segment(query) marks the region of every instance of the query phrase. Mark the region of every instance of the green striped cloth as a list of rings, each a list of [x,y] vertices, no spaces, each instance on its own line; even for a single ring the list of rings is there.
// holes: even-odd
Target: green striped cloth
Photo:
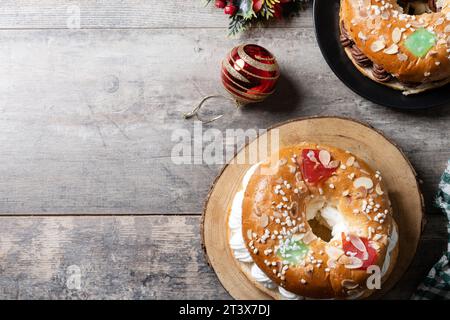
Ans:
[[[447,167],[442,176],[436,201],[436,205],[443,210],[446,215],[448,220],[447,224],[448,240],[447,252],[442,257],[434,266],[430,271],[425,279],[411,298],[415,300],[450,300],[450,266],[449,262],[450,258],[450,159],[447,164]]]

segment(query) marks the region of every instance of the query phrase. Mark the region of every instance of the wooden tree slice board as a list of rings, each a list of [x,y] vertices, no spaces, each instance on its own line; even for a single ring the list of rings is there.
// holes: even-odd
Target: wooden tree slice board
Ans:
[[[259,139],[266,138],[270,139],[270,131],[275,128],[279,130],[280,147],[298,144],[303,141],[308,141],[333,146],[350,151],[365,161],[375,169],[382,172],[384,181],[392,203],[395,218],[399,227],[399,255],[395,269],[384,284],[381,290],[370,297],[378,298],[392,287],[402,276],[412,262],[421,234],[423,222],[423,199],[419,188],[414,169],[401,150],[381,133],[368,125],[354,120],[336,117],[315,117],[296,119],[280,124],[270,129],[266,133],[245,146],[236,156],[239,156],[257,144]],[[228,246],[227,233],[227,215],[234,196],[240,187],[242,178],[251,164],[235,164],[231,160],[231,164],[226,165],[215,181],[207,198],[203,213],[202,230],[203,246],[207,260],[217,275],[220,281],[229,294],[236,299],[269,299],[270,297],[255,287],[252,283],[241,271]]]

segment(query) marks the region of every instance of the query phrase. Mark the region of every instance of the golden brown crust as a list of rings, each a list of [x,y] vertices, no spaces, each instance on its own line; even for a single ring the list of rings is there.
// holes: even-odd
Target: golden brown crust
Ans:
[[[244,194],[242,218],[242,236],[254,262],[270,279],[287,290],[304,297],[324,299],[331,298],[347,298],[358,293],[363,297],[371,294],[365,287],[366,278],[371,274],[360,268],[351,269],[352,264],[344,252],[335,256],[328,255],[333,248],[342,249],[342,242],[339,236],[334,238],[328,243],[319,238],[315,238],[307,219],[308,210],[313,203],[323,201],[335,205],[344,217],[348,226],[347,235],[370,239],[370,246],[377,249],[377,259],[374,263],[381,268],[387,251],[388,239],[394,226],[390,204],[388,197],[381,180],[381,174],[372,170],[366,163],[345,151],[327,146],[318,146],[309,142],[279,150],[279,155],[260,165],[251,178]],[[297,160],[303,149],[317,149],[329,151],[332,160],[340,163],[334,175],[316,185],[310,184],[301,177]],[[309,247],[308,256],[299,264],[287,264],[279,254],[280,241],[288,239],[300,239]],[[357,186],[361,182],[365,182],[367,177],[372,182],[372,186],[365,184],[368,188]],[[281,184],[283,193],[273,191]],[[391,257],[391,269],[395,263],[396,257]],[[286,206],[279,208],[280,203]],[[269,236],[264,236],[269,230]]]
[[[448,50],[450,46],[450,0],[442,1],[443,8],[438,13],[427,13],[417,16],[402,14],[402,8],[397,4],[397,0],[341,0],[340,19],[344,22],[347,32],[357,47],[372,61],[376,64],[383,67],[386,71],[395,76],[399,81],[409,83],[422,83],[441,82],[450,78],[450,63]],[[425,57],[415,57],[405,46],[405,39],[420,28],[424,28],[434,33],[437,39],[434,46],[429,50]]]

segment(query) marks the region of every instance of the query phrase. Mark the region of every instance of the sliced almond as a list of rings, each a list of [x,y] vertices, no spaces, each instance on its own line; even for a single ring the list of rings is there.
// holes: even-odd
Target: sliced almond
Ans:
[[[355,157],[352,156],[348,158],[346,162],[346,164],[348,167],[353,166],[353,165],[355,161]]]
[[[367,196],[368,192],[366,188],[364,187],[359,187],[361,188],[357,188],[353,195],[355,199],[365,199]]]
[[[262,215],[260,220],[261,224],[262,229],[263,228],[266,228],[267,227],[269,222],[269,218],[268,216],[264,214],[265,215]]]
[[[345,279],[341,281],[341,285],[346,289],[352,290],[350,289],[357,289],[355,288],[359,287],[358,283],[350,279]]]
[[[386,46],[384,42],[380,40],[377,40],[372,43],[370,47],[373,52],[378,52],[384,49]]]
[[[336,260],[340,258],[340,257],[344,255],[344,251],[336,247],[330,245],[328,246],[327,246],[325,251],[331,260]]]
[[[383,51],[385,53],[390,55],[397,54],[399,49],[398,45],[396,44],[392,44],[392,45]]]
[[[376,193],[379,195],[383,195],[384,193],[381,188],[380,184],[378,183],[375,188]]]
[[[320,150],[319,155],[319,159],[323,166],[327,167],[330,162],[331,158],[331,157],[330,153],[326,150]]]
[[[350,269],[357,269],[363,266],[363,261],[360,259],[356,257],[346,257],[349,258],[349,263],[344,263],[345,267],[345,268]]]
[[[354,235],[350,235],[350,241],[354,247],[358,250],[362,252],[366,252],[367,250],[362,240],[358,237]]]
[[[340,161],[336,160],[332,160],[334,161],[330,161],[328,165],[328,166],[325,167],[332,169],[336,168],[340,165]]]
[[[349,264],[350,266],[353,262],[350,256],[344,255],[340,256],[337,262],[341,264],[345,265]]]
[[[358,177],[360,178],[355,179],[353,183],[353,186],[357,189],[361,187],[363,187],[367,189],[371,189],[373,187],[373,183],[372,179],[371,179],[367,177]]]
[[[450,33],[450,24],[449,24],[445,27],[444,32],[446,33]]]
[[[411,21],[411,25],[415,28],[420,28],[425,27],[425,22],[423,21]]]
[[[368,38],[364,34],[361,30],[358,34],[358,38],[362,40],[363,41],[367,41]]]
[[[307,154],[307,156],[312,162],[319,163],[315,156],[314,152],[313,151],[309,151]]]
[[[402,34],[402,30],[401,32],[400,28],[396,27],[392,32],[392,39],[394,43],[399,43],[401,39]]]
[[[252,230],[248,229],[247,232],[247,237],[250,241],[252,238]]]

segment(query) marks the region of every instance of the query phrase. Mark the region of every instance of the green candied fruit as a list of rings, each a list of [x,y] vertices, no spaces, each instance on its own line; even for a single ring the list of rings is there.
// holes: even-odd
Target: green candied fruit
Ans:
[[[406,48],[416,57],[424,57],[428,52],[436,43],[436,37],[433,33],[423,28],[417,30],[406,39],[404,43]]]
[[[294,265],[298,265],[306,256],[309,250],[309,246],[303,242],[298,240],[292,240],[292,238],[281,242],[279,247],[277,251],[277,255],[282,259],[290,264]]]

